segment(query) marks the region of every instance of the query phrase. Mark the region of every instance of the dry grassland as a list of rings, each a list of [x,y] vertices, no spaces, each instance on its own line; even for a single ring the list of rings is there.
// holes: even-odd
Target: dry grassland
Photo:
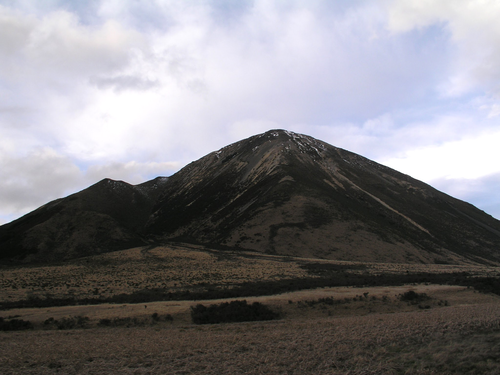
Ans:
[[[0,269],[0,301],[14,301],[34,297],[44,297],[48,295],[55,298],[73,296],[77,298],[108,297],[122,293],[131,293],[142,289],[165,288],[174,292],[208,284],[224,284],[229,285],[248,281],[263,280],[276,280],[287,278],[303,277],[308,274],[295,262],[283,262],[283,257],[277,257],[219,251],[207,251],[201,248],[192,247],[170,246],[171,247],[138,248],[114,252],[67,262],[55,266],[5,267]]]
[[[1,332],[0,349],[0,366],[3,374],[49,374],[53,373],[78,374],[361,374],[498,374],[500,370],[500,303],[495,303],[484,303],[384,314],[375,313],[362,316],[327,316],[308,319],[285,319],[280,321],[210,325],[206,326],[155,326],[128,328],[99,328],[59,331]]]
[[[0,332],[0,373],[8,374],[272,374],[500,374],[500,296],[480,293],[462,286],[420,284],[384,287],[339,287],[297,291],[276,295],[245,298],[248,302],[260,302],[281,313],[281,320],[265,322],[221,324],[198,326],[191,322],[190,307],[200,303],[207,305],[230,300],[190,301],[167,301],[136,304],[111,304],[13,309],[0,312],[0,316],[28,320],[34,324],[34,331]],[[247,281],[311,277],[302,265],[319,263],[323,261],[209,250],[195,247],[170,246],[166,247],[132,249],[63,263],[55,266],[5,267],[0,269],[0,300],[18,300],[33,296],[79,297],[106,296],[149,288],[164,288],[174,291],[210,284],[230,285]],[[324,261],[328,264],[359,266],[350,268],[349,272],[377,274],[416,272],[463,272],[483,276],[498,276],[500,269],[476,266],[423,266],[384,264],[369,264]],[[71,319],[84,316],[84,328],[61,330],[45,321]],[[400,296],[409,290],[430,297],[416,303],[402,301]],[[129,326],[102,326],[101,321],[123,319]],[[154,320],[153,314],[174,319]]]
[[[99,255],[48,266],[40,265],[24,267],[0,267],[0,301],[17,301],[33,297],[44,298],[48,296],[55,298],[73,297],[76,299],[101,297],[106,298],[123,293],[129,294],[144,289],[160,288],[173,292],[192,290],[208,285],[220,285],[230,287],[241,282],[266,281],[273,281],[311,276],[301,265],[309,263],[317,263],[364,266],[362,272],[373,274],[383,274],[413,272],[468,272],[473,275],[487,276],[500,274],[500,268],[469,265],[458,266],[436,265],[404,265],[400,264],[348,262],[285,257],[245,252],[218,251],[195,246],[179,246],[147,248],[137,248]]]
[[[341,316],[364,315],[375,313],[390,313],[419,310],[424,306],[431,308],[443,308],[447,306],[453,306],[469,304],[500,303],[500,297],[493,295],[488,295],[477,293],[470,289],[458,286],[426,285],[407,285],[409,286],[360,288],[344,287],[297,291],[278,295],[245,298],[249,303],[258,302],[266,304],[274,310],[282,313],[285,320],[306,320],[331,316]],[[136,319],[139,325],[149,325],[154,324],[158,326],[182,326],[191,325],[190,307],[199,303],[209,305],[237,299],[227,299],[200,301],[177,301],[155,302],[136,304],[111,304],[68,306],[44,308],[27,308],[11,309],[4,312],[0,312],[0,316],[15,316],[20,319],[27,320],[34,324],[36,329],[54,329],[43,324],[46,320],[52,318],[58,320],[81,316],[90,318],[85,327],[95,327],[101,319],[129,318]],[[424,293],[431,298],[423,304],[411,304],[399,300],[400,295],[410,290],[420,293]],[[155,313],[164,316],[168,314],[173,317],[173,322],[162,324],[153,323],[151,316]],[[340,302],[334,305],[317,302],[328,297]]]

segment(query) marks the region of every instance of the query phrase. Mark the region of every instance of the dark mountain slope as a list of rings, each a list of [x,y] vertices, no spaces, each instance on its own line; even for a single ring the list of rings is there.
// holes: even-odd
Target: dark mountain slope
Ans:
[[[46,261],[78,257],[155,242],[162,243],[173,241],[200,243],[213,247],[254,250],[271,254],[373,262],[426,263],[500,263],[500,222],[469,204],[451,197],[415,179],[362,157],[307,136],[281,130],[274,130],[235,143],[193,162],[168,179],[160,178],[135,186],[120,181],[104,180],[76,194],[50,203],[15,221],[0,227],[0,259]]]
[[[6,258],[29,261],[52,261],[106,252],[145,244],[140,232],[149,216],[151,209],[167,179],[160,177],[146,183],[134,186],[121,181],[105,179],[82,191],[61,199],[56,200],[45,205],[15,221],[0,227],[1,258]]]
[[[500,260],[500,222],[471,205],[448,196],[417,180],[355,154],[332,146],[310,137],[280,130],[275,130],[235,143],[192,163],[172,177],[155,207],[154,212],[146,227],[147,232],[168,240],[173,239],[242,248],[279,254],[353,260],[415,262],[457,262],[466,259],[479,262]]]

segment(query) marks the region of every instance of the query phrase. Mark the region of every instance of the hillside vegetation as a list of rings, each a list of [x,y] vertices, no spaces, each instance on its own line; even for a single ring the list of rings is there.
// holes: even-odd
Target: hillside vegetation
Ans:
[[[180,245],[161,247],[143,247],[63,262],[53,265],[5,266],[0,268],[0,308],[27,307],[46,307],[64,305],[108,303],[136,303],[157,301],[229,298],[276,294],[296,290],[338,286],[367,286],[396,285],[427,282],[471,286],[486,289],[499,290],[496,277],[500,274],[500,268],[481,266],[410,265],[330,261],[274,256],[256,253],[207,249],[202,246]]]

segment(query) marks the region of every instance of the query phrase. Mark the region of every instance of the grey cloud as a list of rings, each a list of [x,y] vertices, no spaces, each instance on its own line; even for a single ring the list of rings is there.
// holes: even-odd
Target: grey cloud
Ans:
[[[347,119],[359,121],[405,105],[414,106],[427,101],[435,83],[436,76],[446,68],[448,61],[444,46],[446,40],[434,34],[421,35],[418,47],[411,41],[412,35],[384,36],[384,17],[373,14],[371,7],[358,7],[340,15],[333,13],[317,14],[307,7],[294,6],[279,15],[274,8],[257,9],[247,15],[245,21],[229,32],[216,34],[220,39],[207,41],[206,63],[213,68],[207,72],[207,78],[216,90],[236,91],[225,98],[234,102],[228,107],[236,109],[243,118],[253,118],[256,113],[273,121],[289,123],[305,122],[319,124]],[[379,33],[381,37],[370,40],[370,35]],[[227,64],[220,56],[226,56],[231,63]]]
[[[162,165],[161,160],[178,160],[187,163],[240,138],[276,127],[286,128],[308,134],[376,160],[393,157],[402,151],[445,142],[460,136],[466,137],[496,125],[482,121],[489,111],[473,112],[466,99],[453,101],[440,95],[440,86],[455,74],[456,47],[448,29],[439,25],[391,33],[387,30],[389,17],[383,4],[395,4],[400,2],[348,1],[272,2],[266,0],[244,1],[92,1],[90,7],[81,2],[56,0],[49,2],[10,1],[19,11],[0,8],[0,98],[5,110],[0,115],[1,145],[6,150],[0,162],[0,196],[3,210],[21,210],[22,201],[43,203],[72,189],[83,188],[101,178],[109,177],[135,183],[181,166]],[[58,157],[35,157],[34,146],[53,145]],[[28,167],[31,163],[45,173],[39,176]],[[487,103],[492,114],[496,113],[494,101]],[[61,181],[60,187],[50,188],[50,181]],[[24,159],[16,156],[20,149],[27,155]],[[92,165],[84,172],[75,166]]]
[[[3,212],[13,212],[19,214],[28,212],[49,201],[60,197],[78,188],[82,184],[81,174],[77,166],[68,158],[60,155],[50,149],[41,149],[24,156],[10,157],[3,155],[0,162],[0,178],[2,185],[0,192],[0,204]]]
[[[23,107],[17,106],[0,106],[0,113],[3,114],[23,114],[30,110],[30,108]]]
[[[6,221],[35,209],[52,200],[63,197],[87,187],[104,178],[120,179],[133,184],[137,184],[158,176],[169,176],[180,166],[174,162],[128,162],[124,163],[116,162],[91,166],[84,171],[77,167],[73,161],[51,149],[45,148],[23,156],[13,157],[3,156],[0,160],[0,179],[2,183],[0,191],[0,226],[2,219]]]
[[[394,32],[407,32],[415,29],[420,31],[438,25],[442,28],[446,29],[455,48],[453,63],[450,67],[448,81],[443,85],[442,90],[445,95],[459,96],[475,91],[479,88],[487,91],[500,100],[500,86],[498,82],[500,78],[500,69],[498,68],[500,60],[500,31],[497,20],[500,12],[500,4],[495,1],[478,1],[472,0],[427,2],[416,0],[408,0],[406,1],[392,1],[383,3],[387,6],[389,18],[388,28]]]
[[[36,20],[32,17],[23,17],[21,13],[14,11],[0,5],[0,51],[5,55],[16,53],[20,47],[26,44],[29,38]]]
[[[141,183],[155,177],[162,176],[169,176],[181,166],[176,162],[139,162],[133,161],[131,162],[115,162],[90,166],[85,173],[85,177],[87,181],[98,181],[104,178],[109,178],[123,180],[129,183],[134,184]]]
[[[120,76],[108,77],[91,77],[89,80],[90,83],[100,89],[111,89],[119,92],[127,90],[133,90],[144,91],[152,89],[160,86],[159,82],[155,80],[146,79],[141,77],[130,75],[118,75]]]
[[[0,106],[0,127],[4,132],[8,129],[14,130],[29,129],[33,124],[31,120],[36,114],[36,111],[32,108],[25,106],[17,106]],[[7,133],[4,133],[4,136],[7,137]]]
[[[109,21],[97,26],[92,27],[81,24],[75,15],[66,11],[60,10],[50,13],[38,18],[8,9],[0,6],[0,51],[4,52],[0,56],[0,78],[4,78],[6,82],[14,82],[18,86],[28,84],[30,88],[37,84],[41,86],[48,81],[53,85],[57,82],[59,86],[66,86],[86,76],[108,73],[127,66],[134,55],[129,53],[130,49],[147,49],[146,42],[141,34],[134,30],[127,29],[118,23]]]

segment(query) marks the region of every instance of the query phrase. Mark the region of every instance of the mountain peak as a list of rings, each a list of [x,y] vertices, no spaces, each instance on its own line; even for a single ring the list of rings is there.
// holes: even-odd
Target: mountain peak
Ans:
[[[253,138],[260,139],[264,139],[269,141],[282,142],[291,142],[301,144],[319,144],[324,145],[325,143],[314,138],[310,136],[282,129],[274,129],[261,134],[255,136],[248,139],[249,140]]]
[[[355,260],[419,263],[446,262],[452,263],[465,254],[476,261],[473,252],[478,251],[483,259],[500,259],[500,254],[491,247],[491,243],[500,244],[499,222],[482,217],[478,210],[470,211],[471,206],[448,196],[417,180],[351,152],[335,147],[312,137],[280,129],[274,129],[229,145],[200,159],[174,175],[154,208],[154,212],[146,226],[148,232],[166,240],[177,239],[267,252],[267,253]],[[466,245],[468,236],[476,236],[479,230],[490,239],[480,245],[476,244],[473,251]],[[485,226],[459,224],[463,217],[480,217],[489,222]],[[465,231],[459,234],[453,232],[458,225]]]
[[[274,129],[229,145],[189,164],[171,177],[162,177],[137,185],[106,179],[78,193],[43,207],[14,222],[0,227],[0,258],[41,260],[70,258],[150,243],[180,242],[201,243],[207,246],[251,250],[273,254],[355,261],[411,263],[485,263],[498,264],[500,260],[500,222],[469,204],[450,197],[417,180],[356,154],[333,146],[309,136],[280,129]]]
[[[281,129],[275,129],[251,137],[227,146],[208,155],[199,161],[206,161],[204,168],[210,164],[215,168],[225,168],[229,167],[233,168],[237,163],[236,169],[246,165],[244,177],[248,177],[257,166],[267,166],[267,173],[272,173],[272,170],[278,165],[284,165],[288,164],[287,155],[302,154],[302,160],[308,156],[315,160],[321,159],[322,155],[327,149],[336,150],[336,148],[312,137]],[[230,161],[234,162],[227,164]]]

